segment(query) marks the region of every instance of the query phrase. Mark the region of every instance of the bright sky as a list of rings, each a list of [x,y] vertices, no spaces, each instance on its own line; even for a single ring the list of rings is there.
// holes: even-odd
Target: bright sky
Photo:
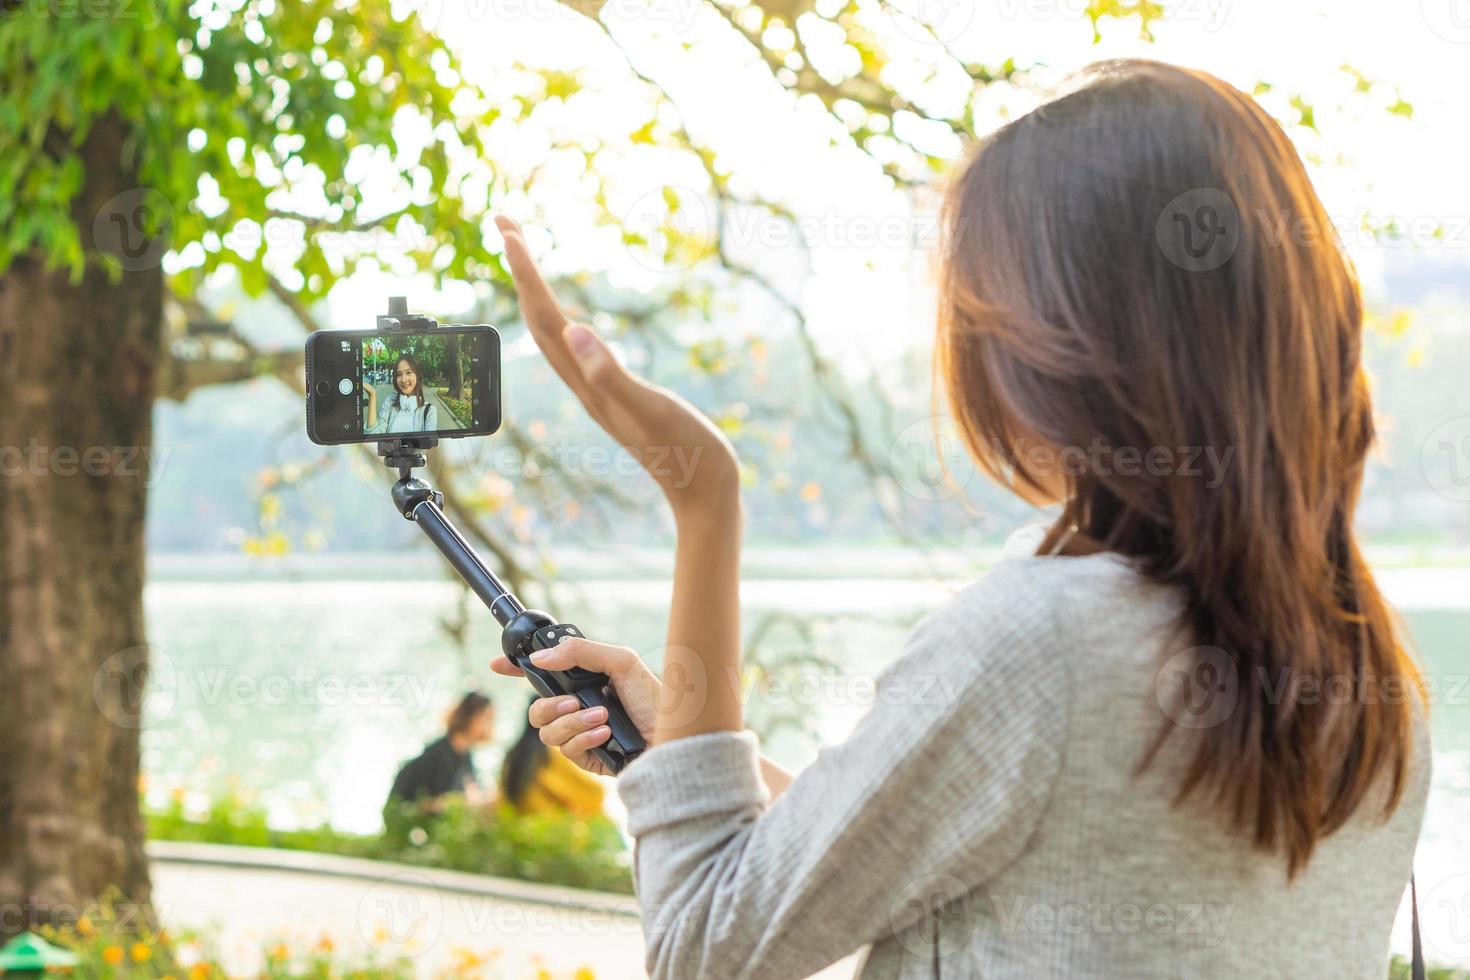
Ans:
[[[941,38],[960,54],[989,64],[1041,62],[1061,76],[1098,59],[1142,55],[1204,68],[1248,89],[1265,79],[1274,89],[1260,98],[1279,118],[1293,118],[1287,96],[1298,93],[1315,106],[1322,137],[1294,129],[1300,150],[1327,165],[1313,168],[1319,190],[1342,228],[1354,228],[1363,213],[1448,229],[1450,239],[1426,248],[1470,254],[1470,183],[1463,178],[1470,121],[1470,0],[1171,0],[1172,15],[1154,26],[1155,43],[1141,41],[1136,21],[1104,22],[1102,43],[1094,44],[1082,0],[900,0],[895,7],[926,12]],[[737,252],[769,274],[801,303],[819,337],[845,362],[857,368],[912,348],[930,331],[928,261],[910,245],[931,229],[903,194],[890,190],[860,153],[826,145],[835,125],[814,106],[794,106],[715,11],[695,0],[609,0],[602,15],[639,70],[668,87],[696,138],[712,145],[741,188],[778,200],[800,213],[813,247],[806,257],[776,221],[755,221],[736,228]],[[657,286],[663,277],[594,225],[585,189],[546,146],[551,131],[627,133],[644,119],[649,95],[599,28],[550,0],[412,0],[421,17],[461,52],[467,74],[493,85],[516,62],[580,72],[582,84],[597,95],[537,121],[545,130],[521,126],[496,143],[497,164],[515,169],[547,168],[534,199],[501,202],[514,216],[552,228],[557,249],[545,258],[550,268],[598,268],[632,288]],[[607,165],[614,205],[635,217],[665,184],[701,189],[705,178],[696,165],[651,152]],[[969,88],[962,75],[923,80],[938,53],[936,42],[895,11],[877,23],[899,45],[894,80],[909,78],[936,106],[957,106]],[[431,299],[426,286],[365,273],[333,292],[334,326],[367,324],[389,292],[407,289],[422,307],[468,308],[472,297],[462,290]],[[1349,236],[1371,300],[1386,246]],[[1033,106],[1034,95],[998,89],[986,102],[995,122]],[[1354,86],[1344,63],[1381,85],[1337,113]],[[1412,121],[1383,111],[1401,96],[1414,106]],[[958,144],[941,133],[932,144],[944,153],[957,152]]]

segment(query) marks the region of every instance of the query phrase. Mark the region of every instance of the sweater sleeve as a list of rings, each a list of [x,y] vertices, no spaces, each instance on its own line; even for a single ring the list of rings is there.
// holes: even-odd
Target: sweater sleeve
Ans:
[[[1026,587],[1024,563],[1005,563],[914,630],[903,657],[876,680],[873,706],[844,743],[826,750],[771,804],[759,774],[756,738],[749,732],[710,733],[655,746],[629,766],[618,783],[636,845],[635,876],[646,936],[648,969],[653,978],[805,977],[870,942],[904,931],[935,907],[969,892],[1016,859],[1036,830],[1059,772],[1067,722],[1067,678],[1059,657],[1045,655],[1048,624],[1044,600]]]

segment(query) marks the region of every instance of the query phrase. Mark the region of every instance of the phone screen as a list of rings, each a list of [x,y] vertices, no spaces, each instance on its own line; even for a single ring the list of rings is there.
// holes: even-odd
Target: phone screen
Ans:
[[[372,441],[407,435],[430,435],[442,438],[490,433],[497,429],[500,421],[498,333],[489,326],[451,326],[416,332],[366,332],[326,331],[313,335],[307,346],[309,434],[318,443]]]

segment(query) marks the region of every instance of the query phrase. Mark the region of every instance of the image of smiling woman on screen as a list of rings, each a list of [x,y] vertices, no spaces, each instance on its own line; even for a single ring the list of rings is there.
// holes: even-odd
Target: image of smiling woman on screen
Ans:
[[[393,393],[387,400],[380,414],[376,386],[370,383],[363,386],[368,396],[368,401],[364,432],[374,434],[417,432],[432,432],[438,429],[437,408],[427,399],[422,379],[423,372],[417,359],[410,353],[404,352],[397,359],[392,377]]]

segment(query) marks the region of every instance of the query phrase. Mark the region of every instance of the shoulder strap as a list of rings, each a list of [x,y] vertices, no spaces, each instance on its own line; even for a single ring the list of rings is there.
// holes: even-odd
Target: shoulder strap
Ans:
[[[1420,926],[1419,911],[1415,878],[1411,874],[1410,889],[1411,901],[1412,947],[1411,980],[1426,980],[1426,968],[1423,955]]]

